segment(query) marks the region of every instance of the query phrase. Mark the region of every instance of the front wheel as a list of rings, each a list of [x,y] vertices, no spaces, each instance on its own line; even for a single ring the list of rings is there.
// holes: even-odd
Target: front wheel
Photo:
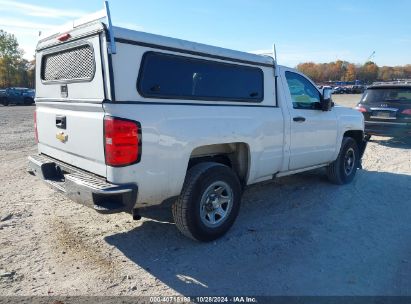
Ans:
[[[219,163],[205,162],[194,166],[188,171],[186,177],[181,195],[174,204],[172,209],[174,220],[178,229],[185,235],[195,240],[202,241],[212,241],[224,235],[232,226],[238,214],[241,200],[241,187],[240,182],[236,174],[228,167]]]
[[[360,163],[360,155],[358,146],[356,142],[353,138],[349,137],[344,137],[342,143],[340,151],[338,156],[336,160],[330,164],[327,168],[327,174],[330,181],[336,184],[340,185],[350,183],[354,179],[355,175]]]

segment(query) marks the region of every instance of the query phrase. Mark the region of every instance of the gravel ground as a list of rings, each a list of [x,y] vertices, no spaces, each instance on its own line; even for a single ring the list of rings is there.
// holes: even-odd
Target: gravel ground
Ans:
[[[239,217],[230,232],[220,240],[207,244],[197,243],[183,237],[174,226],[168,206],[146,211],[141,221],[133,221],[129,214],[99,215],[92,210],[74,203],[50,189],[37,178],[26,173],[26,156],[36,152],[33,138],[32,123],[33,107],[14,107],[0,107],[0,295],[256,295],[411,295],[411,200],[411,140],[374,137],[367,148],[361,170],[352,185],[336,186],[328,183],[322,170],[304,173],[251,187],[245,192]],[[360,99],[355,95],[341,95],[334,98],[337,103],[352,106]]]

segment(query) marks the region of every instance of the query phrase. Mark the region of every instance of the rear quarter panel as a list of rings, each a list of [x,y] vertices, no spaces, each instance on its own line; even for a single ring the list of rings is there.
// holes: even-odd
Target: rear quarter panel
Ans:
[[[247,183],[250,184],[264,177],[271,178],[272,174],[280,170],[283,159],[283,127],[282,114],[280,108],[215,106],[202,106],[147,104],[111,104],[105,103],[104,110],[111,115],[130,119],[141,122],[142,132],[142,154],[141,161],[134,165],[121,168],[107,167],[107,181],[115,183],[137,182],[139,188],[138,203],[150,205],[160,203],[165,199],[180,194],[191,153],[197,147],[214,144],[225,143],[246,143],[249,148],[249,170]]]

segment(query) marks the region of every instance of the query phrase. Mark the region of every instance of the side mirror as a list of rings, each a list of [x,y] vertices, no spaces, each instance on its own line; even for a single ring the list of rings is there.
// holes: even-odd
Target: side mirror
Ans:
[[[321,110],[324,111],[330,111],[334,104],[332,100],[332,89],[328,87],[327,88],[323,88],[321,96]]]

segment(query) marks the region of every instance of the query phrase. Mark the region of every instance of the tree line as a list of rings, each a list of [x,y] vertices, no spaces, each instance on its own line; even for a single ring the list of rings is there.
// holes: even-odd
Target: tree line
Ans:
[[[23,87],[34,88],[35,66],[35,60],[29,61],[23,58],[24,53],[19,47],[19,45],[15,36],[0,29],[0,88],[15,87]]]
[[[300,63],[297,67],[297,69],[308,76],[314,81],[318,83],[322,83],[330,81],[353,81],[358,80],[366,84],[376,81],[390,81],[402,79],[411,79],[411,63],[404,66],[397,66],[393,67],[385,66],[380,67],[372,61],[369,61],[362,65],[357,65],[346,61],[336,60],[338,61],[327,63],[319,63],[319,64],[311,62],[305,63]]]

